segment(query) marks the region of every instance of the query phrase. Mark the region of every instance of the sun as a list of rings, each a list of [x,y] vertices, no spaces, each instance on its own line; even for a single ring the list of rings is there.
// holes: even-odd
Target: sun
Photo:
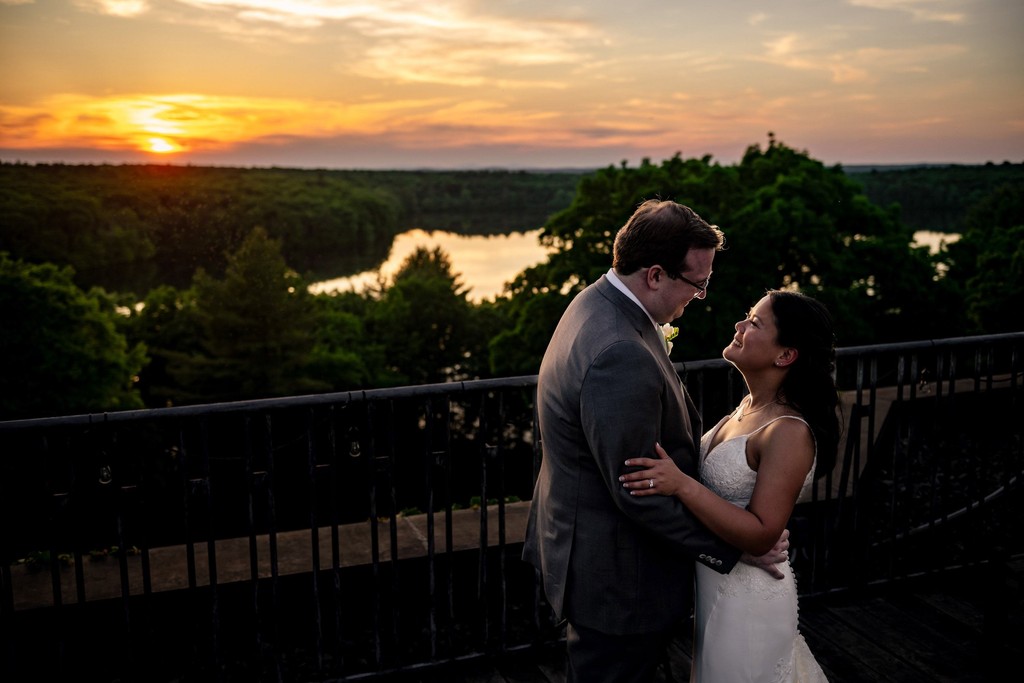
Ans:
[[[159,154],[167,154],[181,151],[181,147],[177,144],[160,137],[152,137],[149,138],[147,147],[148,151]]]

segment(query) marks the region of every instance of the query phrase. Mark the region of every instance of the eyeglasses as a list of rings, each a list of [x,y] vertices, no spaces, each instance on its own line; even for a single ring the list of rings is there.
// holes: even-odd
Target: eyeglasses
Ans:
[[[710,281],[710,276],[700,283],[695,282],[691,280],[679,273],[674,274],[666,270],[665,273],[669,278],[681,280],[695,288],[698,291],[694,294],[694,298],[702,299],[706,297],[707,291]]]

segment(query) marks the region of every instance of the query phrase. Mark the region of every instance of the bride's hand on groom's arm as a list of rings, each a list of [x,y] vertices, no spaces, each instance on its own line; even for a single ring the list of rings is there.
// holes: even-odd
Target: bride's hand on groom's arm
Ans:
[[[661,445],[656,443],[655,448],[658,459],[644,457],[627,459],[624,463],[626,467],[640,468],[636,471],[620,475],[619,480],[631,496],[668,495],[677,497],[713,533],[726,542],[738,548],[749,547],[763,548],[763,541],[754,544],[760,534],[762,538],[763,521],[747,510],[739,508],[706,489],[694,478],[681,471],[669,457]],[[753,555],[744,551],[739,561],[762,569],[778,580],[785,576],[778,565],[788,560],[789,530],[784,528],[771,550],[761,555]]]
[[[656,442],[655,447],[658,458],[631,458],[625,461],[625,466],[642,468],[639,470],[619,476],[619,481],[633,496],[661,495],[675,496],[685,500],[685,493],[693,493],[693,489],[699,485],[696,480],[681,471],[660,444]]]
[[[753,566],[761,568],[775,578],[780,579],[784,578],[784,575],[777,565],[788,560],[789,538],[790,533],[788,529],[784,529],[779,539],[774,547],[763,555],[757,556],[753,556],[748,553],[743,553],[740,558],[740,561]]]

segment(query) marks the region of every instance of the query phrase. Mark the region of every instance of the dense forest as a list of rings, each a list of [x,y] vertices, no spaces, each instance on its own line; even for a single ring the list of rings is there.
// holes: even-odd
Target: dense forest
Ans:
[[[571,203],[579,176],[574,174],[495,171],[430,172],[252,169],[142,165],[35,165],[0,163],[0,248],[31,262],[50,262],[74,267],[76,283],[144,295],[150,286],[188,284],[197,268],[223,272],[227,252],[234,251],[253,228],[261,227],[281,243],[287,263],[311,279],[342,276],[372,269],[386,258],[395,235],[415,227],[466,234],[496,234],[540,228],[547,216]]]
[[[899,207],[902,222],[915,231],[925,230],[958,234],[965,230],[971,210],[987,200],[996,188],[1007,186],[1020,189],[1024,172],[1024,164],[1003,164],[897,167],[889,169],[885,167],[851,167],[845,169],[846,173],[863,186],[865,195],[875,204],[885,207],[895,205]]]
[[[683,202],[726,231],[728,249],[715,259],[715,277],[707,299],[689,308],[673,358],[677,360],[717,357],[733,323],[768,287],[797,287],[825,301],[836,317],[840,346],[1022,329],[1015,317],[1024,298],[1024,164],[856,169],[830,167],[769,137],[767,146],[752,145],[738,164],[722,165],[708,157],[615,165],[589,172],[406,172],[207,168],[142,165],[102,166],[0,164],[0,306],[5,322],[0,338],[0,419],[104,411],[535,373],[554,324],[572,297],[609,268],[613,235],[643,199],[657,197]],[[542,228],[540,240],[554,250],[549,260],[519,274],[500,297],[473,304],[443,251],[419,250],[387,281],[363,293],[310,294],[307,284],[317,277],[375,268],[386,256],[394,235],[413,226],[477,235]],[[961,238],[935,255],[913,243],[913,233],[923,229],[958,233]]]

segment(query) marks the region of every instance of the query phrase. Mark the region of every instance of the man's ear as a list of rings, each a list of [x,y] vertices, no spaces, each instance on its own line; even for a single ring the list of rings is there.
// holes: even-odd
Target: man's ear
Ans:
[[[799,353],[797,349],[791,347],[787,347],[783,351],[777,358],[774,364],[779,367],[785,367],[790,365],[797,360]]]

